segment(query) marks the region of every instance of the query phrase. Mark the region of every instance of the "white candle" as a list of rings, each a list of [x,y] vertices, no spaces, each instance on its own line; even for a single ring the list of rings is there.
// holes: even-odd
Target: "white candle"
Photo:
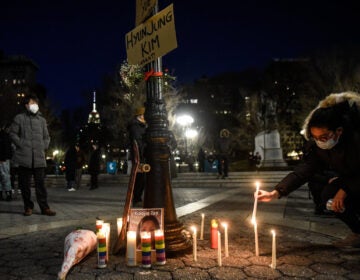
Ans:
[[[106,239],[106,248],[107,252],[109,252],[110,242],[110,223],[103,223],[103,227]],[[109,259],[109,253],[107,253],[106,256],[106,261],[110,260]]]
[[[193,232],[193,258],[196,263],[197,260],[197,234],[196,227],[193,226],[192,228]]]
[[[276,269],[276,235],[275,230],[271,230],[272,236],[272,260],[271,267],[272,269]]]
[[[254,205],[252,217],[252,222],[254,223],[256,219],[257,209],[258,198],[258,194],[260,186],[260,184],[258,181],[254,184],[256,184],[256,188],[254,201]]]
[[[258,241],[258,237],[257,224],[255,219],[254,223],[254,227],[255,243],[255,255],[258,256],[259,256],[259,250]]]
[[[225,257],[228,257],[229,256],[228,249],[228,228],[227,223],[222,223],[222,225],[224,228],[224,243]]]
[[[119,237],[122,227],[122,222],[123,224],[122,218],[117,218],[117,233]]]
[[[130,266],[136,266],[136,231],[128,231],[127,234],[127,244],[126,253],[127,265]]]
[[[202,213],[201,216],[201,227],[200,236],[200,240],[203,240],[204,226],[204,213]]]
[[[221,234],[218,230],[218,266],[222,266],[222,262],[221,249]]]

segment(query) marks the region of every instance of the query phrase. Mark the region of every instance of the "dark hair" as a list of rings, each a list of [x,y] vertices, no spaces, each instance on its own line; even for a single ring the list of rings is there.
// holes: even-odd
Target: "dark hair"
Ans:
[[[139,223],[137,229],[137,244],[140,244],[141,240],[140,232],[141,230],[142,224],[146,222],[150,221],[154,223],[156,229],[160,229],[160,224],[158,220],[155,216],[151,215],[146,215],[148,216],[144,216]],[[154,247],[153,241],[155,240],[152,240],[152,247]]]
[[[39,101],[38,97],[34,94],[29,94],[25,96],[24,99],[24,105],[29,103],[29,102],[31,99],[34,100],[38,105]]]

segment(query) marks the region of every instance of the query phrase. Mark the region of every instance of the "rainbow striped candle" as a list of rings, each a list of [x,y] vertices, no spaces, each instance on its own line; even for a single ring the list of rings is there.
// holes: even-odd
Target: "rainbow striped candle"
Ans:
[[[106,261],[107,254],[106,245],[106,237],[104,231],[101,229],[100,229],[97,234],[97,245],[98,263],[98,268],[104,268],[107,266]]]
[[[164,234],[163,230],[155,230],[155,240],[156,258],[156,264],[159,265],[163,265],[166,263],[165,248]]]
[[[141,240],[142,258],[142,267],[146,268],[150,268],[151,266],[151,233],[149,232],[141,232]]]

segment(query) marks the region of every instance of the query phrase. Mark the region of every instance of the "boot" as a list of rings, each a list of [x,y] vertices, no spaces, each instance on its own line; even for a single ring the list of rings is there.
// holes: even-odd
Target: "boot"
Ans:
[[[3,193],[4,192],[0,191],[0,201],[1,201],[5,200],[3,198]]]
[[[12,192],[10,191],[6,191],[6,199],[4,200],[9,201],[13,200],[12,199]]]

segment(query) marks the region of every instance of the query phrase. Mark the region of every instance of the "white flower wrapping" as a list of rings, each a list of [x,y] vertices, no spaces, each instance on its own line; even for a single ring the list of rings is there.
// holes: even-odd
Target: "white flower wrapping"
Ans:
[[[74,230],[66,236],[64,244],[64,258],[61,270],[58,274],[58,279],[63,280],[65,279],[67,274],[71,268],[78,263],[94,250],[96,249],[97,243],[97,238],[94,232],[89,230]]]

